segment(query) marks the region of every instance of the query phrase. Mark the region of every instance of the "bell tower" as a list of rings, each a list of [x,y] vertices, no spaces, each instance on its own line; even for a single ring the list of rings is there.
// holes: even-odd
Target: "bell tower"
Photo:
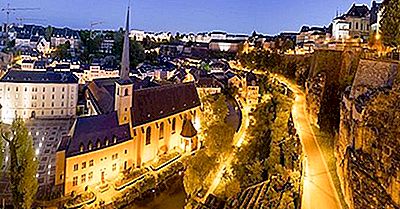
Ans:
[[[115,111],[117,112],[119,124],[121,125],[129,123],[131,120],[131,112],[133,96],[134,89],[132,80],[129,77],[130,66],[129,53],[129,19],[130,7],[128,6],[127,12],[126,23],[126,27],[124,35],[123,50],[121,62],[120,77],[115,84]]]

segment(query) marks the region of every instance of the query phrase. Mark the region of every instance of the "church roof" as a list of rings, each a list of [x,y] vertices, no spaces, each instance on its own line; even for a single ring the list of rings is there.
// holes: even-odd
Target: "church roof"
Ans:
[[[135,77],[131,77],[131,79],[134,83],[134,87],[132,115],[133,126],[141,125],[165,117],[199,106],[200,102],[194,83],[189,83],[165,85],[160,86],[148,80],[141,80]],[[90,98],[95,107],[101,115],[102,114],[109,113],[114,111],[115,82],[118,78],[112,78],[108,79],[98,79],[89,84],[88,89]]]
[[[65,150],[66,157],[69,157],[81,154],[100,149],[117,144],[124,142],[131,139],[129,124],[119,125],[117,115],[115,111],[111,113],[87,117],[78,118],[74,127],[73,134],[66,143],[64,138],[60,147],[59,145],[59,150]],[[83,149],[81,151],[81,145]],[[98,144],[100,145],[98,148]]]
[[[186,119],[183,121],[183,125],[182,130],[180,134],[183,137],[187,138],[191,138],[197,135],[197,131],[191,121],[192,120],[188,120]]]

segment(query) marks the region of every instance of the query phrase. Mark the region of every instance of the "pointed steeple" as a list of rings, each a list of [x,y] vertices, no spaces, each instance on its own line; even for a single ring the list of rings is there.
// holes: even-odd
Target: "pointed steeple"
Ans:
[[[126,26],[124,36],[123,46],[123,50],[121,62],[120,77],[121,80],[128,81],[130,80],[129,75],[130,68],[130,64],[129,53],[130,55],[129,48],[129,26],[130,10],[130,6],[128,5],[126,21]]]

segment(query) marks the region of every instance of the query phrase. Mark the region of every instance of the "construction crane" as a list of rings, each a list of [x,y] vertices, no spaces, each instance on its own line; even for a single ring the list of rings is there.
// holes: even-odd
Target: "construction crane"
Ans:
[[[8,32],[9,20],[9,16],[11,12],[22,11],[41,10],[39,9],[41,8],[16,8],[10,7],[10,4],[8,3],[6,8],[2,8],[1,11],[6,13],[7,17],[6,28],[5,26],[6,30],[6,43],[8,40]]]
[[[21,25],[23,21],[42,21],[40,22],[46,21],[46,19],[34,18],[16,18],[16,20],[20,22]]]
[[[105,21],[100,21],[98,22],[92,22],[90,23],[90,27],[92,30],[94,26],[103,24],[104,22]]]
[[[90,23],[90,38],[93,39],[95,38],[95,34],[94,36],[92,32],[94,27],[94,26],[103,24],[105,22],[103,21],[96,21],[98,22],[94,21]]]

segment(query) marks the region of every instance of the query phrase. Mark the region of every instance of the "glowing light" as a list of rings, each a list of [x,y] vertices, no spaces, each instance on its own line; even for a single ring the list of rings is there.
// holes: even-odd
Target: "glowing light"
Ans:
[[[39,149],[36,149],[35,154],[38,155],[39,155],[40,151]]]
[[[376,40],[380,40],[381,38],[381,36],[379,32],[377,34],[376,32],[375,38]]]

